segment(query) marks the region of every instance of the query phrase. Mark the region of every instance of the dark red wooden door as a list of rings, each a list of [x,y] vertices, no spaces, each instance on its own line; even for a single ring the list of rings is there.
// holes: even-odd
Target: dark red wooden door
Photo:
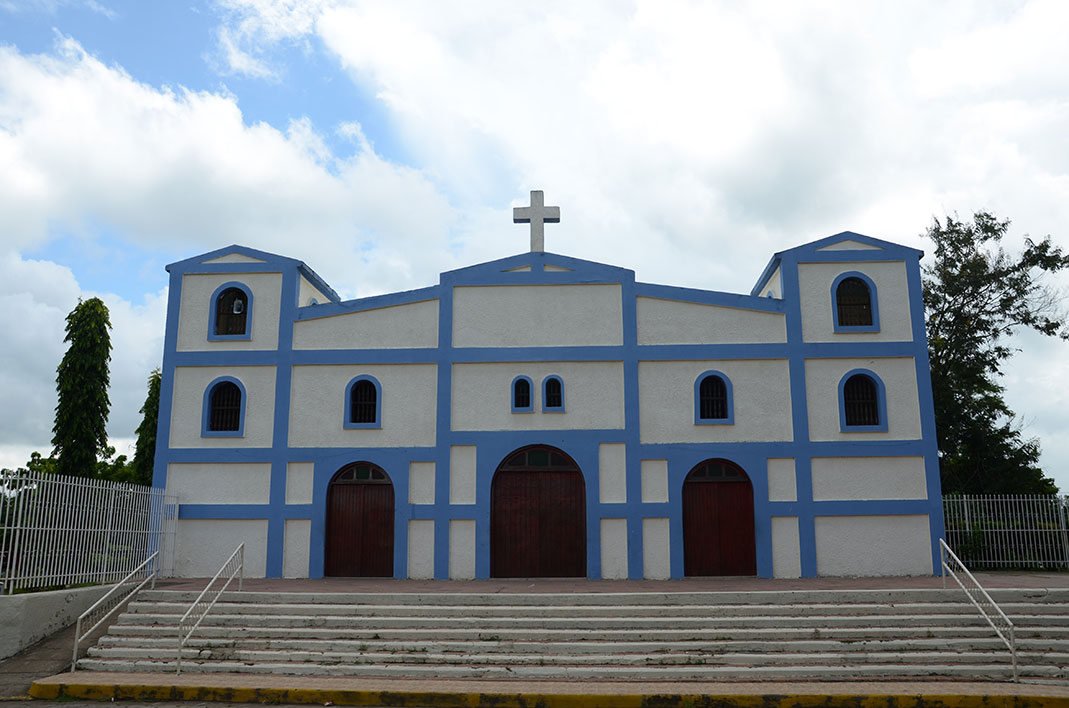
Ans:
[[[755,539],[752,485],[745,473],[734,464],[721,460],[709,460],[695,467],[684,482],[682,494],[683,514],[684,572],[686,576],[756,575]]]
[[[522,450],[510,456],[495,473],[491,491],[491,577],[586,577],[586,529],[585,486],[581,471],[571,459],[558,450],[541,446]]]
[[[327,490],[327,525],[324,574],[328,576],[359,577],[393,577],[394,525],[394,489],[385,473],[374,465],[351,465],[337,474]]]

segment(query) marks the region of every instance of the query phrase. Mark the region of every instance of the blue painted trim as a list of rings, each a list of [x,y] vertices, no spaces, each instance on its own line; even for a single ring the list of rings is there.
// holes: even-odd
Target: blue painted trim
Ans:
[[[885,387],[881,378],[871,370],[858,368],[848,371],[840,380],[838,384],[838,399],[840,431],[845,433],[860,432],[888,432],[888,425]],[[848,425],[846,421],[844,391],[846,382],[855,375],[867,376],[875,385],[877,390],[877,402],[879,423],[875,425]]]
[[[368,375],[358,375],[349,382],[345,389],[343,428],[348,429],[382,429],[382,415],[383,393],[381,384],[375,377]],[[351,394],[353,386],[360,381],[368,381],[374,386],[376,394],[376,402],[375,421],[368,423],[358,423],[352,422],[352,411],[351,407],[352,401]]]
[[[562,413],[566,412],[565,386],[561,377],[557,375],[549,375],[544,378],[542,382],[542,412],[547,413]],[[560,392],[561,404],[558,406],[549,406],[546,402],[548,398],[547,393],[547,385],[552,380],[556,380],[560,385]]]
[[[694,423],[698,425],[734,425],[733,385],[729,377],[718,370],[707,370],[698,376],[694,382]],[[727,416],[723,418],[702,418],[700,414],[700,388],[703,381],[709,376],[714,376],[720,378],[724,384],[726,390],[727,408]]]
[[[519,375],[514,378],[509,387],[510,405],[512,413],[524,413],[533,412],[534,408],[534,398],[535,388],[531,379],[527,376],[523,375]],[[522,406],[517,404],[516,386],[519,381],[526,381],[528,388],[528,405]]]
[[[205,388],[203,395],[202,416],[201,437],[232,437],[239,438],[244,437],[244,428],[247,399],[246,389],[240,380],[232,376],[223,376],[215,379]],[[209,430],[211,393],[218,385],[225,382],[230,382],[236,384],[240,391],[241,398],[238,429],[233,431],[217,431]]]
[[[352,300],[309,305],[299,308],[297,315],[298,320],[308,320],[337,315],[373,310],[396,305],[418,303],[438,299],[440,291],[439,285],[426,288],[374,296]]]
[[[761,312],[770,312],[781,313],[785,311],[785,305],[781,300],[751,295],[713,291],[708,291],[682,287],[642,283],[636,282],[635,287],[637,296],[702,304],[717,305]]]
[[[880,331],[878,296],[876,284],[869,276],[857,271],[847,271],[837,276],[833,281],[831,287],[831,302],[834,331],[842,333],[859,332],[876,332]],[[838,287],[846,278],[856,278],[860,280],[868,287],[872,320],[872,325],[843,325],[839,323],[838,302]]]
[[[251,289],[243,283],[236,281],[232,281],[220,285],[213,293],[209,301],[210,305],[207,340],[212,341],[234,341],[251,340],[252,335],[253,297]],[[221,335],[215,333],[217,314],[218,299],[223,292],[232,288],[240,289],[246,296],[245,332],[241,334]]]

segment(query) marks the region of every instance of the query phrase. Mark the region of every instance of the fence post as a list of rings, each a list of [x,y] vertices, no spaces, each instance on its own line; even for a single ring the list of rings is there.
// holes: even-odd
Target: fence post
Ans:
[[[1063,553],[1063,566],[1069,567],[1069,538],[1067,538],[1066,510],[1065,507],[1067,497],[1059,496],[1054,496],[1058,507],[1059,531],[1059,536]]]

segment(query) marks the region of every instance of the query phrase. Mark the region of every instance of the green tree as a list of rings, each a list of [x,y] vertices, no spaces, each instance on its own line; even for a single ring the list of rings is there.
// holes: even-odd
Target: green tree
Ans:
[[[1012,256],[1000,246],[1010,224],[984,212],[977,212],[970,223],[948,216],[943,223],[936,218],[926,234],[935,244],[934,259],[923,268],[923,285],[943,493],[996,494],[1056,493],[1058,487],[1040,470],[1038,440],[1024,438],[1003,396],[1004,389],[999,380],[1004,362],[1016,351],[1007,340],[1019,328],[1029,328],[1046,335],[1069,339],[1065,316],[1059,310],[1059,294],[1044,283],[1044,275],[1069,268],[1069,257],[1051,244],[1050,236],[1038,242],[1026,237],[1023,251]]]
[[[57,458],[56,473],[79,476],[92,476],[96,473],[98,459],[106,459],[108,450],[106,426],[110,405],[108,394],[111,344],[109,331],[111,327],[108,309],[99,298],[79,302],[66,318],[66,341],[70,344],[57,370],[57,386],[58,400],[53,431],[53,455]]]
[[[148,393],[144,404],[140,410],[143,416],[142,420],[135,432],[137,436],[134,458],[132,464],[132,481],[139,484],[151,485],[152,481],[156,443],[161,384],[162,378],[160,369],[156,369],[149,374],[148,381]]]

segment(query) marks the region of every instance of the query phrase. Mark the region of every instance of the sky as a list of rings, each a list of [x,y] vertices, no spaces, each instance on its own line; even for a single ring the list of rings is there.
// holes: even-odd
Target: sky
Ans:
[[[511,210],[541,188],[562,219],[546,229],[546,250],[632,269],[640,281],[748,293],[774,252],[847,230],[931,251],[923,233],[934,219],[986,210],[1013,222],[1007,247],[1018,249],[1026,235],[1069,246],[1069,7],[1063,0],[781,2],[592,0],[583,2],[284,0],[0,0],[0,467],[23,466],[32,451],[50,453],[57,366],[64,352],[64,318],[80,298],[101,297],[111,310],[113,354],[109,435],[118,452],[130,454],[150,371],[161,365],[169,263],[235,243],[303,260],[345,298],[434,285],[441,271],[528,251],[528,227],[512,223]],[[1040,439],[1045,471],[1069,492],[1069,343],[1025,334],[1002,382],[1025,436]],[[1069,277],[1048,282],[1065,290]]]

